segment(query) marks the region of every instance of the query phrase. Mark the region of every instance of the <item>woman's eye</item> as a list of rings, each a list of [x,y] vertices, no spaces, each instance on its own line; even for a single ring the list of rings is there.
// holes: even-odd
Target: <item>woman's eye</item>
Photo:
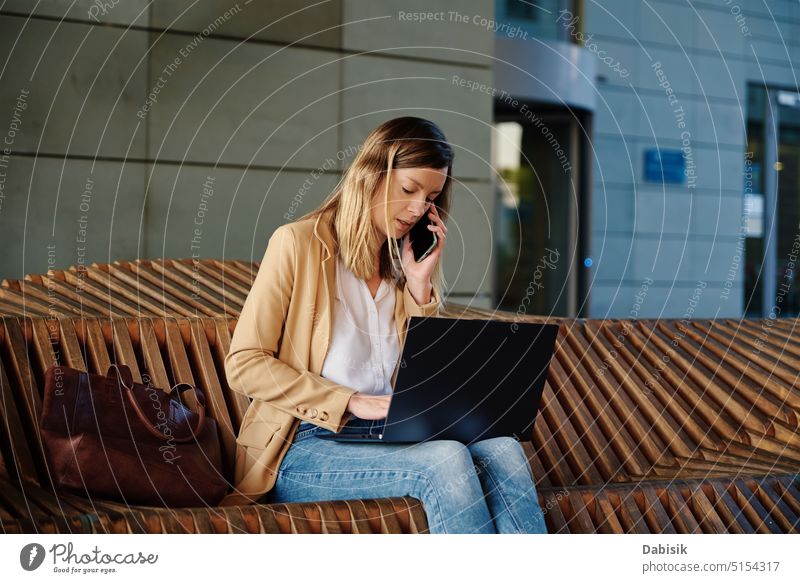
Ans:
[[[407,190],[404,186],[403,189],[402,187],[403,191],[407,194],[411,194],[411,191]]]

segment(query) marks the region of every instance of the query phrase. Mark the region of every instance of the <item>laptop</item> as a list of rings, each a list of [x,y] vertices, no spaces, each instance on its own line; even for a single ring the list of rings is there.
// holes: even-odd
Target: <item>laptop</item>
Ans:
[[[411,316],[387,418],[374,422],[380,429],[363,431],[344,430],[338,433],[318,433],[315,437],[343,442],[406,443],[445,439],[468,443],[499,436],[512,436],[519,440],[529,440],[539,408],[542,394],[559,327],[555,324]]]

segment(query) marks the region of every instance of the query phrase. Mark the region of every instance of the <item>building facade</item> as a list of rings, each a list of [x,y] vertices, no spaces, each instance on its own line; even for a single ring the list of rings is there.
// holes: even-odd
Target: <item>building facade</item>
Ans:
[[[797,161],[799,89],[793,66],[799,52],[800,4],[786,0],[759,3],[667,0],[550,1],[522,13],[514,1],[495,2],[497,17],[528,30],[527,38],[496,36],[496,80],[510,87],[520,103],[509,109],[507,99],[494,102],[501,141],[523,144],[522,157],[537,158],[533,166],[494,160],[512,180],[497,217],[512,217],[499,231],[502,245],[513,248],[517,240],[503,235],[518,213],[532,240],[525,248],[527,270],[512,277],[510,267],[499,265],[499,281],[512,284],[518,299],[522,288],[542,271],[551,277],[543,290],[528,284],[527,291],[539,296],[537,312],[596,317],[781,317],[797,315],[799,305],[795,261],[800,248]],[[550,269],[554,248],[568,256],[566,266]],[[565,171],[557,150],[570,151],[572,170]],[[559,282],[568,295],[566,300],[553,295]]]
[[[800,241],[798,158],[800,93],[793,65],[799,52],[800,4],[787,0],[753,3],[731,0],[568,0],[381,3],[359,0],[273,2],[206,0],[188,8],[176,3],[7,0],[0,9],[0,54],[5,56],[0,87],[0,224],[5,249],[0,277],[14,278],[55,268],[125,259],[171,257],[259,260],[274,228],[315,208],[333,189],[368,132],[386,118],[416,114],[438,122],[456,148],[455,199],[444,267],[450,300],[522,313],[590,317],[687,317],[792,316],[800,309],[795,263]]]

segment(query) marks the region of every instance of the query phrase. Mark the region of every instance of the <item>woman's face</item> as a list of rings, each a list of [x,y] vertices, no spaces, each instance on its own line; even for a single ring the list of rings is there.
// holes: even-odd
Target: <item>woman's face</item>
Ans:
[[[428,209],[427,202],[433,202],[438,198],[447,178],[447,166],[440,169],[420,168],[396,169],[392,171],[392,177],[388,197],[388,214],[390,233],[386,233],[384,214],[383,191],[385,184],[384,180],[379,184],[372,211],[372,220],[378,232],[385,237],[390,235],[394,238],[398,239],[404,236],[416,222],[421,219]]]

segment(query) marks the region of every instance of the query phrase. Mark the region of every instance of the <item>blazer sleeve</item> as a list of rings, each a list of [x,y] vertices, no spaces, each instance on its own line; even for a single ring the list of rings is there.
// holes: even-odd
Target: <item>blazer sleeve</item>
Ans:
[[[276,357],[292,294],[296,264],[296,247],[293,231],[283,226],[275,230],[269,241],[254,282],[243,307],[232,337],[229,351],[224,361],[227,380],[232,390],[268,402],[277,409],[335,432],[339,431],[348,418],[346,408],[350,398],[357,391],[306,370],[297,370]]]
[[[407,286],[404,286],[403,296],[405,309],[407,317],[415,316],[426,317],[432,316],[437,318],[440,312],[439,305],[439,297],[434,287],[431,291],[431,298],[430,302],[421,306],[417,304],[416,300],[414,299]]]

